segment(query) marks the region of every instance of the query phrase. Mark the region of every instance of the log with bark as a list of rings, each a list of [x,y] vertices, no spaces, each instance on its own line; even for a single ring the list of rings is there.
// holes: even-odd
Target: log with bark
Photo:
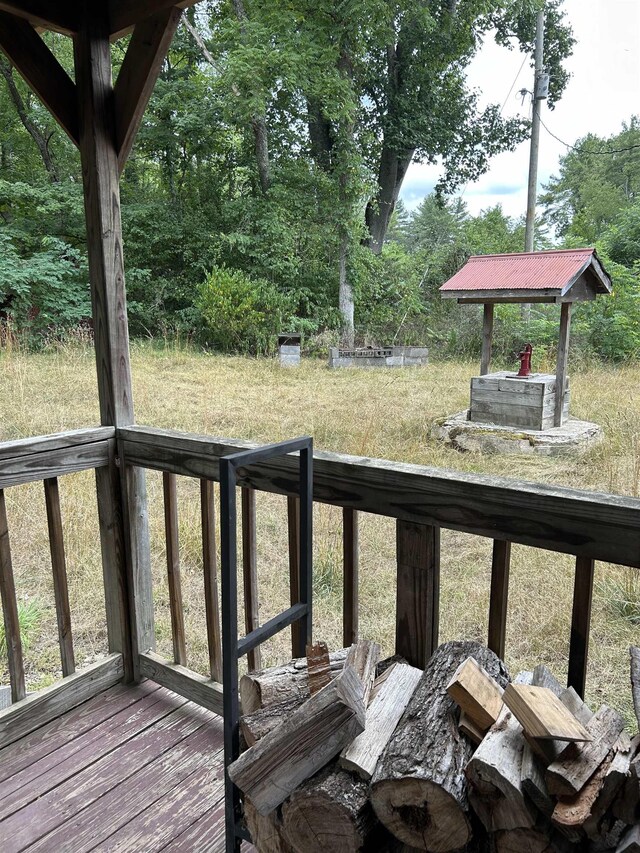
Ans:
[[[509,682],[508,672],[500,659],[485,647],[473,642],[450,642],[439,647],[430,660],[408,706],[379,762],[372,780],[371,799],[376,813],[384,825],[403,842],[418,849],[441,853],[462,848],[472,837],[469,815],[468,786],[464,770],[473,752],[473,744],[458,731],[459,711],[446,689],[458,666],[471,655],[503,689]]]

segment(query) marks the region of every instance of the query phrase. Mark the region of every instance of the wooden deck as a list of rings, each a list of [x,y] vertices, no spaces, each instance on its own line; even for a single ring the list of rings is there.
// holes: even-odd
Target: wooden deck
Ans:
[[[224,851],[223,759],[222,754],[223,731],[221,718],[150,681],[135,686],[117,685],[12,744],[0,750],[0,850],[4,853],[47,851],[78,853],[82,851],[172,851]]]

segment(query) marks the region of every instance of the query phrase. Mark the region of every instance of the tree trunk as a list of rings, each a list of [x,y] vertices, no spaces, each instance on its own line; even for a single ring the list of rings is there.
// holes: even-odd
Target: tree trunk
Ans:
[[[353,348],[355,343],[355,335],[354,314],[355,310],[353,288],[348,278],[347,267],[347,258],[349,241],[347,236],[342,236],[340,246],[339,269],[339,309],[342,320],[342,328],[341,343],[344,348],[349,349]]]
[[[403,181],[414,154],[414,149],[403,151],[397,151],[384,144],[380,160],[378,179],[378,194],[368,202],[365,215],[366,223],[369,232],[368,245],[375,254],[380,254],[382,249],[393,211],[398,200]]]
[[[280,809],[276,809],[267,815],[261,815],[254,806],[250,799],[244,798],[244,816],[255,848],[262,853],[297,853],[288,842],[283,831]]]
[[[472,833],[469,815],[468,788],[464,770],[473,753],[474,747],[458,730],[459,710],[445,690],[458,667],[468,656],[473,656],[502,687],[510,681],[505,666],[493,652],[475,642],[451,642],[439,647],[428,663],[421,680],[377,767],[372,780],[371,798],[376,813],[384,825],[403,842],[419,849],[439,853],[457,850],[469,842]]]

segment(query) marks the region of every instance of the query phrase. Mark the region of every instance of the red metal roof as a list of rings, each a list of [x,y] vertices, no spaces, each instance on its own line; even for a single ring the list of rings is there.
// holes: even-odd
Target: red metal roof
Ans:
[[[530,291],[562,291],[593,264],[596,277],[602,284],[596,289],[600,292],[608,292],[611,287],[606,285],[607,276],[600,264],[593,248],[585,248],[528,253],[472,256],[463,267],[439,289],[445,294],[450,291],[472,293],[476,291],[502,291],[507,290]]]

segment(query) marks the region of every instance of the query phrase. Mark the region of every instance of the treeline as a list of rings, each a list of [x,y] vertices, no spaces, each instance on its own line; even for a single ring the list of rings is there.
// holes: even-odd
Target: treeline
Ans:
[[[466,79],[467,66],[488,34],[503,44],[530,51],[538,0],[491,0],[404,2],[308,0],[203,2],[186,13],[163,69],[121,184],[131,334],[151,337],[179,333],[218,350],[261,352],[273,345],[273,334],[285,328],[302,330],[307,341],[357,337],[360,343],[429,342],[446,354],[476,351],[479,328],[471,312],[441,303],[436,288],[473,253],[521,250],[523,226],[495,209],[473,218],[450,193],[485,171],[492,155],[515,146],[528,133],[527,122],[502,119],[498,106],[481,109]],[[38,345],[90,317],[81,183],[76,152],[4,59],[0,58],[0,314],[3,323]],[[634,157],[632,150],[616,172],[617,155],[575,159],[596,170],[588,193],[569,156],[545,197],[546,218],[561,241],[594,242],[622,265],[616,270],[617,294],[610,307],[588,306],[578,317],[578,340],[606,357],[625,357],[635,351],[633,248],[614,249],[612,239],[628,226],[617,218],[634,207],[628,172]],[[559,0],[547,0],[546,62],[552,72],[551,107],[561,95],[567,79],[562,65],[573,43]],[[437,193],[410,215],[397,202],[408,163],[415,158],[443,163],[443,177]],[[498,327],[498,341],[505,351],[521,343],[521,332],[543,344],[555,326],[544,312],[534,311],[528,328],[521,331],[519,311]],[[61,63],[72,71],[71,44],[66,38],[48,33],[47,40]],[[596,187],[611,205],[587,215],[581,205],[594,205]],[[114,74],[124,55],[125,41],[113,45]],[[617,141],[589,139],[578,145],[617,146]],[[614,196],[603,186],[605,165]],[[622,134],[638,135],[634,124]]]

